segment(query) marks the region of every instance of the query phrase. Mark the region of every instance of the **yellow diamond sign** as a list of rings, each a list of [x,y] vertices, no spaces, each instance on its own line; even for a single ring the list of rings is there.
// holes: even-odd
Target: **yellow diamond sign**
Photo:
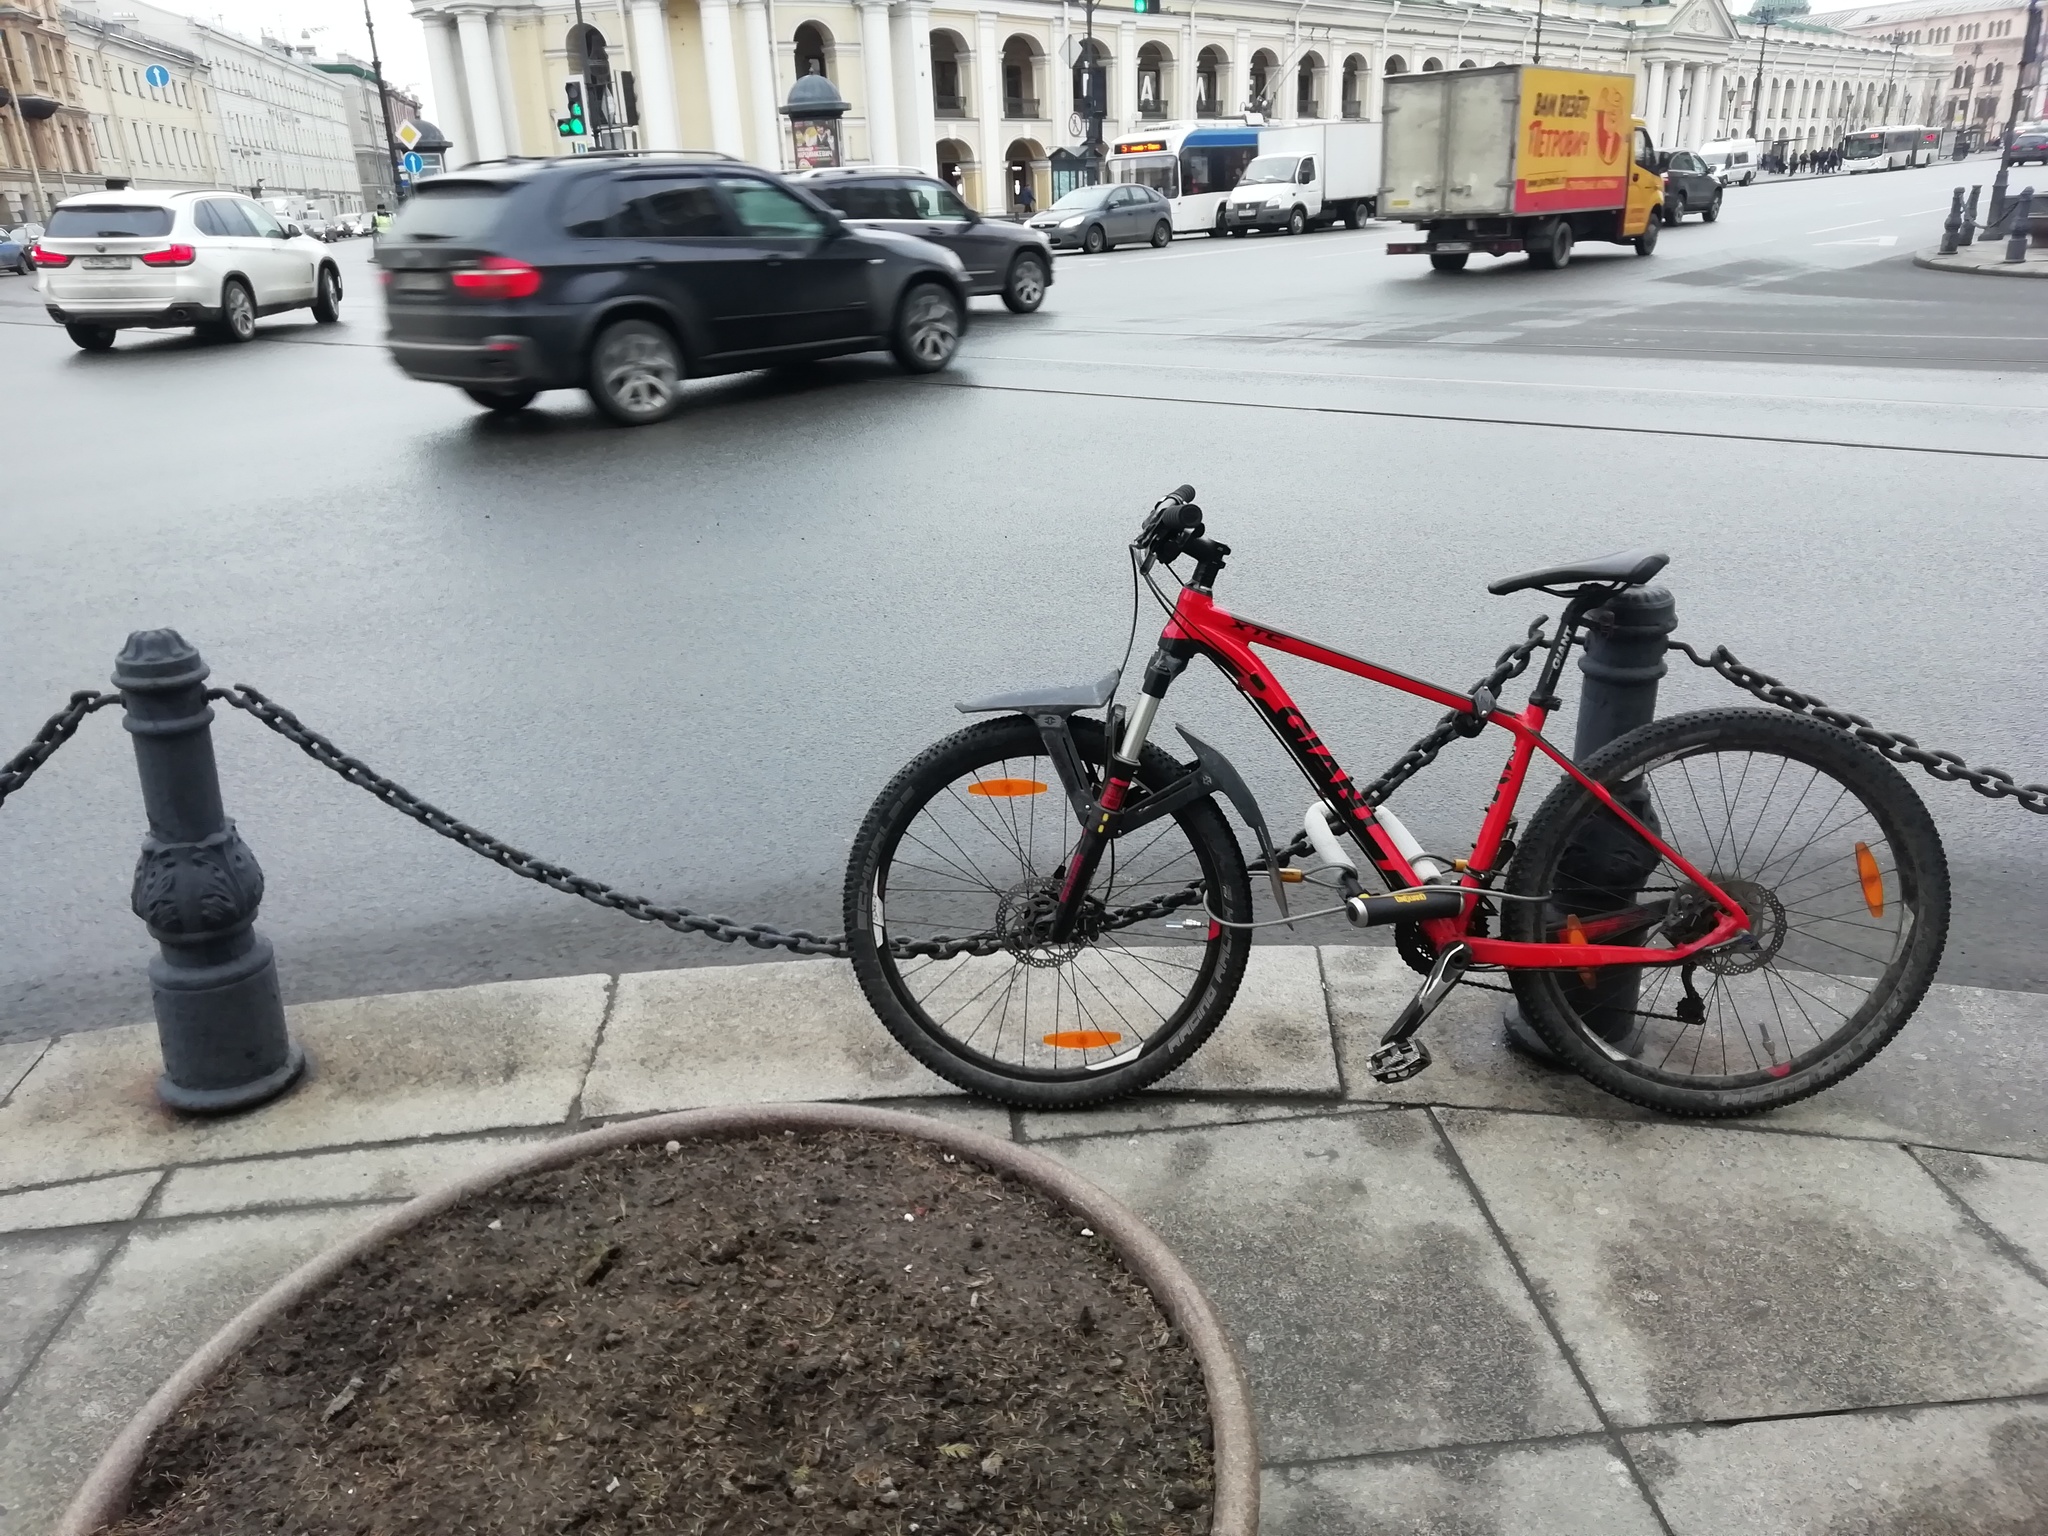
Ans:
[[[395,136],[408,152],[413,150],[424,136],[419,128],[412,121],[407,121],[397,128]]]

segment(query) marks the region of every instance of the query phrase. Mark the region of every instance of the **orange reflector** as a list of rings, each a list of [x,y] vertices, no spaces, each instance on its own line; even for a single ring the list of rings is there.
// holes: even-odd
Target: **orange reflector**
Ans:
[[[1581,946],[1588,945],[1590,941],[1577,914],[1567,914],[1564,926],[1566,943]],[[1590,988],[1595,985],[1595,973],[1590,969],[1581,969],[1577,974],[1583,986]]]
[[[1880,918],[1884,915],[1886,900],[1883,877],[1876,858],[1865,843],[1859,842],[1855,844],[1855,857],[1864,900],[1873,917]]]
[[[1072,1031],[1045,1035],[1042,1040],[1046,1045],[1062,1049],[1088,1049],[1109,1046],[1118,1043],[1122,1038],[1120,1033],[1103,1031]]]
[[[1045,792],[1048,788],[1047,783],[1026,779],[995,779],[984,781],[979,781],[969,786],[969,793],[977,796],[1007,798],[1032,796]]]

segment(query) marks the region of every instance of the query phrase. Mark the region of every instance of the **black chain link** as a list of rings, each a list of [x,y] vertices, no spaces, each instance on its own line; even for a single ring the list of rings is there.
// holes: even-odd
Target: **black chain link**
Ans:
[[[1795,690],[1779,680],[1740,662],[1725,646],[1717,646],[1707,657],[1685,642],[1674,639],[1668,643],[1685,654],[1697,666],[1712,671],[1766,703],[1806,715],[1847,733],[1872,746],[1891,761],[1916,765],[1939,780],[1965,783],[1986,798],[2011,798],[2030,811],[2048,815],[2048,784],[2017,785],[2011,773],[1995,768],[1972,768],[1955,753],[1922,748],[1912,736],[1882,730],[1860,715],[1827,706],[1820,698]]]
[[[28,746],[0,767],[0,804],[22,787],[54,752],[74,734],[86,716],[100,709],[121,702],[121,694],[80,691],[72,694],[66,706],[47,720]]]

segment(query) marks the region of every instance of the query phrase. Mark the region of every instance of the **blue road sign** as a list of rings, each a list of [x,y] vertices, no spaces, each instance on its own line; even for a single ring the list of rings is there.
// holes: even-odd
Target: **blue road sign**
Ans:
[[[422,157],[416,152],[408,151],[401,157],[401,164],[404,170],[410,175],[417,176],[422,171],[424,164]]]
[[[161,88],[168,85],[171,77],[169,72],[163,65],[151,65],[145,72],[144,77],[149,86]]]

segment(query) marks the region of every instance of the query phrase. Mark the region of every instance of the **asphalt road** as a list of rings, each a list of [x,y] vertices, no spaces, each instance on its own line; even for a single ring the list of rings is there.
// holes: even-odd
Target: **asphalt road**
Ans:
[[[452,390],[409,383],[385,361],[364,246],[340,247],[351,283],[339,328],[280,316],[244,349],[132,334],[109,356],[77,354],[21,278],[0,277],[0,351],[5,363],[0,751],[12,751],[73,688],[102,685],[126,631],[171,624],[201,647],[220,681],[252,682],[421,794],[528,849],[665,900],[793,925],[837,929],[844,851],[867,803],[898,764],[960,723],[953,700],[1010,685],[1095,677],[1118,660],[1131,624],[1124,544],[1157,494],[1188,479],[1236,554],[1218,597],[1241,611],[1462,688],[1545,602],[1484,596],[1497,574],[1641,542],[1668,548],[1683,633],[1970,760],[2048,779],[2037,700],[2048,657],[2043,627],[2048,321],[2037,284],[1915,270],[1908,253],[1935,240],[1956,167],[1731,190],[1721,222],[1670,229],[1653,259],[1590,246],[1561,274],[1483,258],[1455,277],[1382,252],[1393,226],[1063,258],[1044,313],[1016,318],[987,302],[953,371],[910,381],[880,357],[699,384],[678,420],[640,433],[604,427],[580,396],[551,396],[519,422],[490,421]],[[643,927],[526,884],[406,822],[238,716],[216,726],[228,802],[270,881],[263,917],[294,999],[514,977],[758,958]],[[142,822],[124,733],[102,714],[0,816],[0,1039],[146,1018],[146,937],[125,903]],[[2048,991],[2048,820],[1918,778],[1946,838],[1959,904],[1944,980]],[[1297,668],[1287,675],[1340,760],[1368,777],[1431,721],[1414,702]],[[1296,823],[1307,794],[1252,719],[1213,677],[1190,673],[1171,707],[1244,767],[1277,826]],[[1469,840],[1501,755],[1492,740],[1455,749],[1395,801],[1431,848]],[[1665,684],[1668,709],[1733,699],[1726,686],[1683,665]]]

